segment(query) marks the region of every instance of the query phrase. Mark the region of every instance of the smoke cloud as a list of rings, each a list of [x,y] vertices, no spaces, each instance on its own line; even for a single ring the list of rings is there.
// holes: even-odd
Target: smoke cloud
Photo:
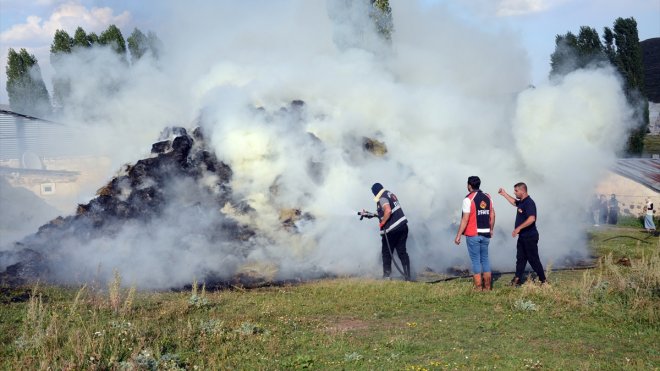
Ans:
[[[13,188],[4,177],[0,177],[0,202],[3,206],[0,215],[0,246],[5,246],[34,232],[42,225],[58,215],[58,210],[48,204],[33,193],[23,188]]]
[[[129,69],[105,50],[90,50],[73,53],[61,74],[71,79],[74,95],[61,120],[80,127],[79,146],[88,153],[111,156],[115,168],[144,157],[164,126],[201,126],[218,158],[234,170],[230,185],[236,198],[247,203],[257,217],[219,209],[203,195],[190,194],[191,185],[173,180],[171,194],[178,195],[160,219],[144,224],[132,221],[117,233],[81,246],[77,241],[62,241],[60,260],[70,262],[57,272],[57,280],[65,282],[88,279],[95,274],[110,278],[114,268],[120,271],[126,283],[152,289],[182,285],[211,272],[225,278],[250,268],[277,279],[339,275],[381,276],[380,243],[376,221],[358,220],[355,211],[376,209],[369,187],[378,181],[398,196],[410,223],[409,251],[414,272],[428,268],[441,272],[452,266],[470,267],[465,245],[453,245],[468,176],[480,175],[484,192],[492,194],[497,214],[496,232],[489,249],[494,270],[513,270],[516,240],[510,237],[516,212],[496,191],[503,186],[511,194],[513,183],[525,181],[538,208],[539,247],[542,263],[556,266],[588,256],[582,225],[593,188],[621,146],[631,113],[614,70],[605,68],[576,71],[559,80],[528,88],[530,65],[519,38],[505,30],[484,30],[462,22],[443,7],[424,7],[411,1],[392,1],[395,28],[391,46],[381,41],[366,13],[354,11],[360,2],[340,1],[315,2],[291,1],[222,2],[198,8],[176,2],[153,4],[171,20],[156,31],[168,49],[158,61],[143,59]],[[219,217],[247,223],[258,233],[242,244],[208,240],[208,231]],[[281,227],[282,210],[297,209],[314,217],[297,222],[295,234]],[[388,152],[380,158],[362,149],[364,137],[384,142]],[[291,109],[292,100],[304,100],[302,107]]]

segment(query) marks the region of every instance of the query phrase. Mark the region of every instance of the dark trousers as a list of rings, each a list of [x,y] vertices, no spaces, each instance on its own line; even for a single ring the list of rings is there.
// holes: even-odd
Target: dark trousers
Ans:
[[[539,236],[525,237],[519,237],[517,241],[516,268],[516,277],[522,279],[527,262],[528,262],[539,278],[540,282],[546,282],[546,277],[538,253],[538,246]]]
[[[400,226],[394,230],[387,233],[387,236],[391,250],[388,247],[385,235],[382,238],[382,249],[383,275],[389,277],[391,273],[391,267],[392,255],[391,251],[396,251],[397,254],[403,266],[404,271],[404,275],[409,275],[409,271],[410,263],[406,248],[406,244],[408,233],[408,226],[405,224]]]
[[[609,212],[608,219],[608,223],[613,225],[617,224],[618,218],[618,212],[615,210],[610,210]]]

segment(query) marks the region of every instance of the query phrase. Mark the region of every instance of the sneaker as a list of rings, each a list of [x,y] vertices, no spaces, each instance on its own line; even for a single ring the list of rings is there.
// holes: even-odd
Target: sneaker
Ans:
[[[514,277],[511,281],[509,285],[510,286],[520,286],[520,279],[518,277]]]

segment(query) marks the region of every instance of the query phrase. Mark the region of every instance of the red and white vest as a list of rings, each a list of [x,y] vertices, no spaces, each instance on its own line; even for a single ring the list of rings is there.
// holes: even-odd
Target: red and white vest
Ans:
[[[471,202],[470,207],[470,212],[467,226],[464,232],[465,236],[471,237],[479,235],[486,237],[490,237],[491,230],[490,227],[490,217],[493,210],[492,202],[490,196],[480,190],[478,190],[471,193],[466,196]]]

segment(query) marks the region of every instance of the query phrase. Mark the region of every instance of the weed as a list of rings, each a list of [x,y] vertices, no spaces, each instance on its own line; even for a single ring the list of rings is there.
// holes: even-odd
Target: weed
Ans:
[[[35,327],[41,327],[45,316],[45,311],[44,306],[42,300],[42,295],[38,291],[38,286],[34,286],[36,287],[33,289],[28,302],[26,326],[34,328]]]
[[[254,324],[250,322],[243,322],[236,331],[240,334],[243,335],[265,334],[267,334],[267,331],[262,327],[256,324]]]
[[[546,265],[544,274],[545,274],[547,282],[548,281],[550,281],[550,277],[552,273],[552,268],[553,264],[554,263],[550,262]]]
[[[345,354],[344,359],[347,362],[355,362],[359,361],[363,359],[363,355],[360,354],[356,352],[351,352],[353,353],[349,353]]]
[[[109,301],[110,307],[115,313],[119,312],[121,300],[120,296],[121,294],[120,290],[121,284],[121,277],[118,270],[114,269],[114,279],[110,282],[108,291],[109,295]]]
[[[536,304],[531,301],[522,299],[519,299],[515,301],[514,306],[515,309],[521,311],[535,311],[538,309],[537,308]]]
[[[165,353],[161,356],[159,360],[159,369],[166,370],[170,370],[174,371],[185,370],[185,364],[181,360],[178,354]]]
[[[313,357],[305,355],[297,355],[293,360],[285,363],[286,368],[295,369],[309,369],[313,368],[315,362]]]
[[[44,324],[47,313],[42,299],[42,295],[39,291],[38,282],[32,290],[28,303],[26,314],[26,319],[23,325],[23,332],[15,342],[16,346],[22,349],[36,348],[40,346],[46,334],[44,330]]]
[[[224,332],[223,328],[224,322],[220,320],[214,319],[210,319],[206,320],[200,320],[200,329],[201,333],[209,335],[214,334],[218,334]]]
[[[209,305],[209,302],[206,296],[205,283],[202,287],[201,294],[198,295],[198,281],[195,279],[193,282],[191,290],[191,295],[188,301],[188,305],[191,307],[201,308]]]
[[[540,360],[528,359],[524,359],[525,365],[524,364],[525,369],[539,369],[543,368],[543,366]]]
[[[132,309],[133,303],[133,302],[135,298],[136,287],[132,286],[129,290],[121,310],[121,314],[124,315],[128,314]]]
[[[134,359],[136,365],[141,369],[153,370],[157,370],[158,366],[158,361],[154,357],[152,352],[147,349],[143,349]]]
[[[76,312],[80,301],[87,287],[85,283],[78,291],[75,297],[73,302],[70,307],[69,314],[72,315]]]
[[[199,308],[204,307],[209,305],[208,299],[204,297],[193,295],[189,298],[188,302],[189,306]]]
[[[598,267],[595,271],[584,271],[580,291],[581,302],[589,306],[600,304],[596,309],[610,308],[605,312],[617,317],[625,311],[626,307],[634,307],[634,318],[654,324],[658,323],[660,319],[658,300],[660,296],[660,254],[657,250],[648,255],[642,254],[641,259],[632,260],[629,267],[619,265],[615,262],[611,253],[600,259]]]

